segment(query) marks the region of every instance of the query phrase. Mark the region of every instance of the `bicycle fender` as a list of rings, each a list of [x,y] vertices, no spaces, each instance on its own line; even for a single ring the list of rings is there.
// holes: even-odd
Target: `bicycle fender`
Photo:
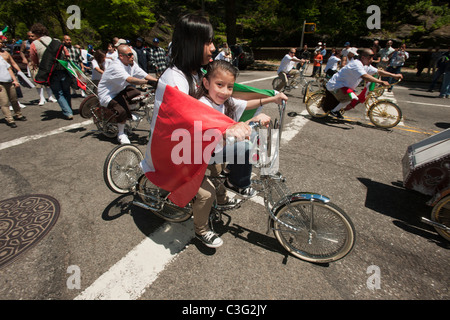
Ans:
[[[297,192],[299,193],[294,193],[286,197],[289,201],[290,202],[301,200],[314,201],[319,201],[325,203],[330,202],[329,198],[323,195],[315,193],[309,192]],[[275,214],[280,208],[281,207],[286,204],[286,199],[280,199],[273,207],[271,210]]]
[[[289,196],[289,197],[291,201],[300,200],[310,200],[308,201],[315,200],[320,201],[326,203],[330,201],[330,198],[320,194],[309,192],[300,192],[298,193],[294,193]]]

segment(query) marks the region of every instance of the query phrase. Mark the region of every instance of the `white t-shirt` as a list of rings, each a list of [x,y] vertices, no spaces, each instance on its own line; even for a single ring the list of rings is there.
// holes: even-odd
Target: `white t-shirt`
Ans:
[[[92,80],[100,80],[102,76],[102,73],[99,72],[95,69],[100,67],[97,61],[98,60],[93,59],[91,63],[92,63],[92,77],[91,75]],[[106,69],[106,68],[111,61],[110,59],[105,59],[104,63],[103,61],[104,69],[105,71]]]
[[[106,57],[112,59],[110,60],[114,60],[118,58],[118,53],[116,49],[113,53],[108,52],[106,53]]]
[[[328,72],[326,71],[330,69],[333,70],[337,70],[337,67],[338,63],[342,60],[337,57],[333,55],[329,58],[326,66],[324,70],[324,72]]]
[[[243,100],[237,99],[230,97],[231,101],[235,106],[235,112],[233,120],[237,122],[238,122],[241,117],[247,106],[247,101]],[[207,97],[203,96],[198,100],[204,103],[218,111],[224,114],[225,114],[225,108],[224,104],[220,105],[218,105],[213,102],[209,99]]]
[[[118,59],[111,61],[102,76],[98,86],[98,93],[100,104],[103,106],[107,106],[112,99],[123,90],[129,83],[125,80],[129,77],[133,77],[141,79],[145,78],[148,74],[140,68],[135,61],[132,67],[131,65],[126,66]]]
[[[231,60],[230,56],[227,57],[226,55],[226,51],[225,53],[223,49],[215,58],[215,60],[224,60],[230,62]]]
[[[331,78],[327,83],[326,88],[330,91],[334,91],[344,87],[349,88],[354,90],[359,84],[362,80],[361,76],[365,74],[373,75],[373,74],[377,73],[378,69],[370,65],[364,66],[360,60],[351,59],[349,63]]]
[[[288,73],[295,65],[295,61],[292,61],[293,56],[292,58],[289,54],[286,54],[281,61],[280,65],[277,71],[277,73],[283,72]]]

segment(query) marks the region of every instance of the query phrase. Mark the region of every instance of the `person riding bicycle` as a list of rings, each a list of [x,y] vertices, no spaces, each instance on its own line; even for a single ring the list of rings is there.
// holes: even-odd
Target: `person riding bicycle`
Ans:
[[[349,60],[348,64],[344,67],[330,79],[326,85],[326,92],[322,107],[326,113],[331,110],[330,114],[335,117],[339,118],[343,118],[340,110],[350,104],[354,106],[359,102],[364,103],[366,96],[366,90],[364,90],[358,95],[354,92],[362,80],[381,84],[385,86],[389,86],[388,81],[383,81],[372,76],[378,73],[381,76],[392,77],[398,79],[402,79],[403,78],[402,74],[394,74],[381,70],[379,70],[371,65],[374,54],[371,49],[363,49],[359,59],[355,59]],[[352,54],[357,55],[357,48],[350,48]]]
[[[280,91],[287,85],[288,81],[288,75],[294,77],[294,79],[300,75],[300,71],[294,68],[297,62],[303,65],[306,61],[304,59],[300,59],[295,56],[296,50],[295,48],[291,48],[288,54],[285,55],[281,61],[280,65],[277,71],[278,76],[281,80],[281,82],[275,90]]]
[[[127,135],[124,132],[125,124],[127,119],[131,119],[132,117],[128,104],[131,103],[131,99],[135,98],[141,95],[140,91],[134,87],[134,85],[153,84],[158,80],[144,71],[134,61],[133,52],[129,46],[125,44],[120,44],[117,49],[118,53],[118,59],[111,61],[107,68],[103,74],[98,87],[99,104],[112,110],[116,113],[116,119],[118,126],[118,140],[120,144],[129,144],[130,142]]]

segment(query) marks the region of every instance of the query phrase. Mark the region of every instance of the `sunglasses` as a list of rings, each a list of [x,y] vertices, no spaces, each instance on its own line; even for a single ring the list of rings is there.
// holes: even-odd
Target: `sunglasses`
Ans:
[[[131,57],[133,56],[133,53],[130,53],[126,54],[122,54],[120,55]]]

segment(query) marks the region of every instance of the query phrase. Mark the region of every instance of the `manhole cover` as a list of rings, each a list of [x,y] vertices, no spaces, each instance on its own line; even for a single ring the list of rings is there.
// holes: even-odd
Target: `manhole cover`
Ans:
[[[60,211],[60,207],[57,200],[47,195],[26,195],[0,201],[0,268],[12,262],[40,241],[51,229],[58,219]]]

